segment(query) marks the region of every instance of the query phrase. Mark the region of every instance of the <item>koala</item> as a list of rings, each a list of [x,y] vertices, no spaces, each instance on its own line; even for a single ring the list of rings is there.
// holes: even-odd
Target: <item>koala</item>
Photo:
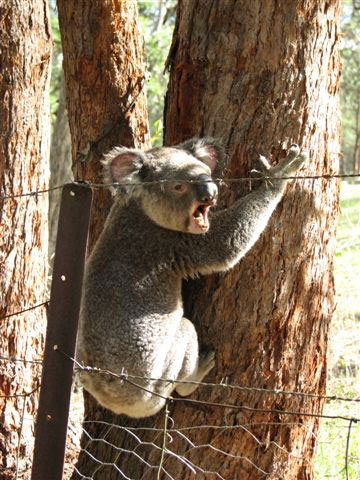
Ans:
[[[222,148],[212,139],[193,139],[174,147],[155,148],[145,152],[134,149],[116,148],[106,156],[105,164],[108,180],[118,184],[113,205],[101,234],[87,263],[84,281],[77,352],[77,360],[85,366],[95,367],[118,374],[125,372],[133,384],[102,372],[81,371],[80,380],[84,387],[100,404],[116,413],[138,418],[152,416],[160,410],[174,390],[181,396],[188,396],[198,387],[194,384],[178,383],[173,381],[202,381],[214,366],[214,352],[206,350],[199,353],[198,338],[193,324],[183,314],[181,287],[183,278],[225,271],[233,267],[249,251],[265,228],[272,213],[282,197],[287,180],[275,178],[292,175],[303,165],[306,157],[296,145],[290,148],[286,157],[275,166],[270,166],[265,157],[260,157],[263,172],[271,180],[264,181],[258,189],[239,199],[227,209],[215,211],[210,209],[217,203],[218,188],[213,178],[223,169],[226,156]]]

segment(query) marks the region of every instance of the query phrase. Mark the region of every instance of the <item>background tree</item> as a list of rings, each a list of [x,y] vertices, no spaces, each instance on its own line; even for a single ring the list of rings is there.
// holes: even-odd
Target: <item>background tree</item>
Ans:
[[[163,118],[164,98],[166,91],[166,87],[168,80],[168,73],[164,70],[166,58],[171,40],[175,20],[176,4],[176,0],[143,0],[138,2],[139,6],[139,16],[146,40],[145,51],[147,82],[147,91],[149,123],[153,145],[162,145],[163,135]]]
[[[71,169],[71,140],[66,105],[65,94],[64,73],[62,67],[62,52],[58,19],[54,0],[50,0],[50,7],[52,30],[52,35],[54,48],[52,60],[52,70],[50,88],[50,101],[52,124],[51,146],[50,153],[50,188],[72,180],[73,175]],[[57,189],[49,193],[49,266],[52,267],[56,241],[58,217],[60,208],[61,190]]]
[[[360,10],[358,5],[353,0],[343,0],[342,5],[342,45],[341,54],[343,62],[342,80],[341,84],[342,88],[341,102],[342,110],[342,147],[343,151],[342,170],[347,172],[360,173]]]
[[[83,180],[98,182],[101,178],[101,165],[99,161],[104,153],[113,146],[121,144],[130,147],[149,146],[148,125],[144,90],[145,86],[145,76],[141,58],[143,50],[142,39],[138,32],[136,0],[115,2],[104,0],[91,4],[85,0],[58,0],[59,21],[63,52],[63,63],[66,85],[66,95],[72,143],[73,172],[76,180]],[[92,243],[98,236],[110,205],[110,195],[106,190],[95,192],[93,222],[90,237]]]
[[[7,315],[41,303],[46,299],[47,207],[47,195],[1,200],[0,229],[0,311],[1,323],[0,350],[2,358],[0,365],[0,476],[3,480],[15,478],[15,471],[24,473],[30,465],[33,445],[33,420],[37,405],[37,394],[20,396],[35,390],[39,385],[39,367],[33,364],[7,361],[9,357],[32,360],[40,358],[43,350],[43,336],[45,325],[45,308],[38,308],[20,315],[2,318]],[[9,1],[0,3],[0,88],[1,110],[0,133],[0,196],[8,196],[47,188],[48,170],[48,151],[50,135],[48,93],[49,70],[51,50],[50,25],[45,1],[40,0],[25,0],[21,2]],[[25,423],[21,415],[27,416]]]

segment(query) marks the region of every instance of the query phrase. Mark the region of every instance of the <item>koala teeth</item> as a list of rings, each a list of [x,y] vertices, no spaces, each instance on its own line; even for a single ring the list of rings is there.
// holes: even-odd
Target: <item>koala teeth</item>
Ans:
[[[193,213],[193,217],[195,224],[203,230],[207,230],[209,228],[208,215],[208,211],[210,207],[211,206],[202,204],[198,206],[197,207]]]
[[[196,219],[202,219],[203,217],[203,211],[202,206],[200,206],[195,210],[194,214],[193,214]]]

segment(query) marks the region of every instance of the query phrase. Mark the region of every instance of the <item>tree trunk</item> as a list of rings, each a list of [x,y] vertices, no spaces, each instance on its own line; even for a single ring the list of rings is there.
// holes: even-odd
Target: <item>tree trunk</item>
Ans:
[[[310,161],[303,173],[310,175],[336,172],[338,167],[339,137],[339,107],[338,103],[339,73],[338,33],[339,1],[305,2],[301,0],[281,4],[272,1],[236,2],[179,2],[177,22],[169,59],[171,74],[167,98],[165,144],[174,144],[194,135],[220,137],[228,149],[231,165],[228,177],[246,175],[251,167],[255,149],[277,162],[284,154],[285,147],[297,142],[310,153]],[[333,263],[336,216],[338,209],[338,183],[334,180],[304,180],[290,183],[285,196],[265,232],[250,253],[231,272],[190,283],[185,290],[188,315],[196,322],[201,340],[217,352],[217,368],[207,381],[264,388],[325,394],[327,335],[333,308]],[[188,425],[246,425],[246,429],[224,430],[224,434],[199,430],[191,437],[195,445],[209,443],[241,458],[235,461],[210,449],[205,460],[201,449],[192,453],[190,459],[204,469],[218,472],[225,478],[257,479],[268,473],[267,478],[308,479],[312,477],[314,454],[319,423],[317,418],[243,411],[210,407],[204,412],[178,405],[172,416],[175,426],[183,425],[185,417]],[[201,390],[197,395],[201,400],[275,410],[322,413],[322,400],[277,394],[243,393],[232,389],[215,388]],[[223,196],[223,203],[229,205],[248,185],[231,183]],[[171,472],[174,478],[191,478],[189,470],[178,462]]]
[[[50,156],[50,188],[54,187],[70,181],[73,177],[71,167],[71,140],[66,107],[65,94],[64,76],[61,74],[59,90],[59,100],[55,123],[52,136]],[[51,192],[49,196],[49,264],[52,269],[55,248],[59,211],[62,191],[58,189]]]
[[[98,183],[102,181],[102,177],[100,160],[103,154],[116,145],[135,147],[149,146],[148,124],[147,119],[145,89],[145,77],[142,59],[143,46],[137,23],[137,9],[135,0],[102,0],[95,2],[84,0],[58,0],[59,21],[63,52],[63,64],[65,76],[67,105],[72,143],[73,172],[76,180],[84,180]],[[90,235],[90,248],[99,235],[110,206],[110,193],[105,190],[98,190],[94,194],[92,223]]]
[[[308,174],[335,173],[338,165],[339,141],[338,95],[339,83],[338,24],[339,1],[305,2],[301,0],[280,4],[274,0],[245,2],[238,0],[219,2],[180,0],[169,63],[171,75],[167,98],[165,144],[175,144],[190,137],[208,135],[220,138],[228,150],[231,163],[229,178],[247,175],[252,166],[255,148],[276,163],[292,143],[298,143],[310,152],[310,160],[303,173]],[[284,199],[258,243],[236,268],[224,275],[213,275],[187,284],[185,289],[186,313],[196,324],[201,342],[217,351],[217,365],[206,381],[217,383],[325,394],[328,325],[334,308],[333,295],[332,259],[334,252],[335,221],[338,208],[338,185],[336,180],[300,180],[291,182]],[[116,417],[108,412],[91,412],[86,427],[94,441],[87,441],[87,461],[79,472],[96,480],[123,478],[149,480],[155,478],[160,462],[165,469],[156,477],[180,479],[195,478],[252,479],[311,479],[319,423],[316,417],[267,412],[267,410],[322,413],[322,400],[290,395],[242,391],[218,386],[199,389],[192,398],[211,403],[234,405],[228,408],[211,405],[196,405],[181,401],[169,405],[168,434],[162,433],[165,411],[154,417],[137,421]],[[229,183],[222,196],[222,205],[228,205],[250,189],[248,183]],[[261,410],[250,411],[235,407],[245,406]],[[162,456],[163,441],[169,450]],[[94,424],[95,419],[110,423]],[[146,427],[161,429],[145,431]]]
[[[93,2],[86,0],[58,0],[59,21],[63,50],[67,105],[72,142],[73,171],[76,179],[99,183],[103,182],[100,160],[103,154],[116,145],[131,147],[150,148],[145,91],[145,72],[142,60],[143,44],[138,25],[136,0],[104,0]],[[111,204],[111,197],[107,189],[94,190],[94,196],[89,248],[91,249],[101,230]],[[85,420],[97,418],[106,418],[106,414],[90,396],[85,393]],[[77,466],[80,472],[88,470],[89,456],[82,451]],[[100,425],[92,424],[87,430],[96,437]],[[82,439],[83,446],[89,442],[85,434]],[[104,449],[104,445],[97,444],[100,450]]]
[[[8,358],[34,360],[42,357],[46,315],[44,306],[37,308],[20,315],[3,317],[46,301],[47,257],[47,194],[6,199],[1,198],[0,217],[0,313],[1,323],[0,346],[1,357],[0,364],[0,479],[14,479],[21,472],[26,477],[32,458],[34,419],[36,413],[40,375],[40,367],[36,364],[12,361]],[[21,2],[9,1],[0,1],[0,88],[1,110],[0,133],[0,196],[6,196],[46,189],[48,178],[48,160],[50,133],[48,96],[49,70],[51,51],[50,25],[46,2],[42,0],[25,0]]]

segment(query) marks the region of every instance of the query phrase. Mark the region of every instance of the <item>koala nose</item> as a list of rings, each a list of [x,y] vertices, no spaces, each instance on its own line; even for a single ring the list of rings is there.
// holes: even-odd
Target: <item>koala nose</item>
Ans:
[[[218,194],[218,189],[216,185],[216,184],[209,182],[207,183],[198,185],[199,200],[204,203],[209,203],[209,204],[213,203],[216,199]]]

